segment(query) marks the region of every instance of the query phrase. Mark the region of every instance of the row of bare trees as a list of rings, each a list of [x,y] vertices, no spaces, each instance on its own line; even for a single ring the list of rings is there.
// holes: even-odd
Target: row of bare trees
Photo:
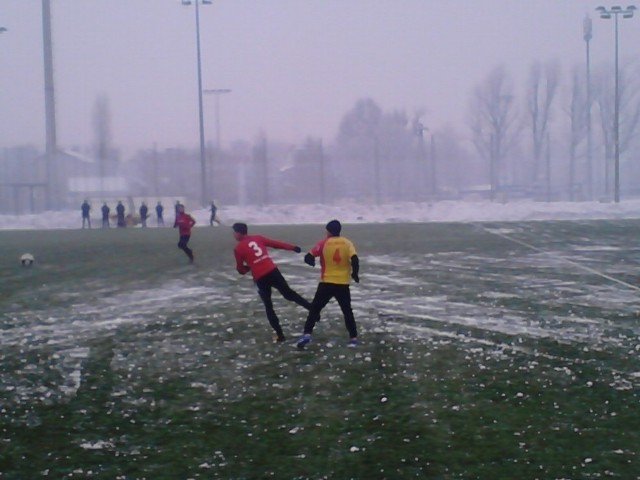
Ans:
[[[594,194],[609,195],[610,171],[613,151],[614,106],[613,69],[605,64],[596,69],[588,85],[585,72],[576,67],[566,74],[567,81],[563,83],[563,73],[559,65],[553,62],[542,63],[536,62],[531,67],[523,89],[524,101],[517,101],[516,89],[512,78],[505,67],[495,67],[472,93],[469,110],[469,125],[476,152],[489,164],[491,191],[495,192],[508,185],[530,190],[533,194],[540,189],[547,191],[547,198],[551,197],[552,171],[557,178],[553,183],[555,189],[567,194],[573,200],[579,192],[582,198],[593,198]],[[640,172],[632,147],[637,146],[640,123],[640,85],[637,68],[629,64],[620,70],[620,151],[628,189],[632,188]],[[593,125],[591,142],[587,136]]]
[[[439,198],[458,198],[466,194],[517,196],[542,199],[592,199],[609,195],[611,159],[613,155],[613,69],[606,64],[596,68],[588,86],[584,70],[578,67],[566,72],[555,62],[535,62],[519,89],[505,66],[495,67],[471,92],[466,129],[454,126],[436,128],[421,108],[410,114],[402,110],[385,110],[371,98],[360,99],[342,117],[336,138],[330,141],[310,137],[301,146],[281,145],[267,139],[266,133],[261,133],[253,143],[241,142],[244,147],[223,152],[208,148],[211,192],[223,202],[269,203],[274,202],[322,202],[345,198],[381,203],[396,200],[429,200]],[[191,167],[197,163],[196,151],[169,149],[161,153],[154,150],[136,155],[124,173],[136,181],[136,186],[149,194],[194,195]],[[640,160],[634,157],[640,126],[640,71],[627,64],[620,73],[620,150],[622,158],[623,187],[629,194],[640,178]],[[93,117],[95,136],[94,153],[100,178],[116,173],[111,161],[115,156],[110,133],[110,116],[106,97],[98,97]]]

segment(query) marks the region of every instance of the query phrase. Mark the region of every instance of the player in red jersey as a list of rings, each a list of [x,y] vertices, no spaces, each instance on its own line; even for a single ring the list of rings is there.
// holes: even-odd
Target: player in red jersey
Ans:
[[[351,278],[359,284],[359,261],[354,244],[348,239],[340,235],[342,226],[338,220],[332,220],[326,226],[327,236],[316,244],[305,256],[305,263],[315,267],[315,257],[320,257],[321,265],[321,277],[304,328],[304,335],[297,341],[297,347],[302,350],[310,341],[314,326],[319,319],[321,310],[325,307],[332,298],[336,299],[343,313],[345,325],[350,335],[349,346],[356,346],[358,342],[358,336],[356,324],[351,306],[351,297],[349,284]]]
[[[237,271],[242,275],[251,272],[260,297],[264,304],[268,320],[276,335],[276,341],[281,342],[286,340],[278,318],[274,310],[272,300],[272,288],[277,289],[285,299],[292,301],[309,310],[311,306],[309,302],[289,287],[284,277],[268,254],[267,247],[290,250],[300,254],[301,248],[297,246],[258,235],[248,235],[248,226],[243,223],[236,223],[232,226],[237,244],[234,250]]]
[[[185,252],[189,259],[189,263],[193,263],[194,259],[194,255],[192,250],[187,245],[190,239],[192,227],[197,223],[191,215],[185,213],[185,206],[181,204],[176,209],[177,214],[176,216],[174,228],[179,228],[179,235],[180,235],[178,247]]]

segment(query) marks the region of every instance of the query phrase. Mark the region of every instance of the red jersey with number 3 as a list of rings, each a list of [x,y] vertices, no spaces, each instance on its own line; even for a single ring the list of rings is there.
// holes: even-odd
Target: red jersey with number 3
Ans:
[[[347,238],[340,236],[332,236],[324,239],[317,243],[309,252],[315,257],[320,256],[321,266],[321,282],[342,285],[346,285],[350,284],[351,266],[350,258],[357,253],[354,244]]]
[[[275,264],[268,254],[267,247],[289,250],[293,250],[295,245],[271,239],[258,235],[247,235],[237,243],[234,252],[238,272],[243,274],[250,270],[255,281],[277,268]]]

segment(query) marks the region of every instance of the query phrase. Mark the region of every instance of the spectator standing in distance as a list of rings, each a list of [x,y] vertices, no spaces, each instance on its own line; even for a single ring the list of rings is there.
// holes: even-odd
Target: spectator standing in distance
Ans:
[[[109,219],[110,209],[106,202],[105,201],[102,207],[101,206],[102,218],[102,228],[110,228],[110,224]]]
[[[155,208],[157,217],[157,226],[164,226],[163,213],[164,208],[159,200]]]
[[[84,229],[86,223],[88,226],[88,228],[91,228],[90,211],[91,208],[87,200],[85,199],[81,206],[82,218],[82,228]]]
[[[116,207],[117,221],[117,226],[120,228],[124,228],[126,227],[125,214],[125,208],[121,201],[118,201],[118,203]]]
[[[174,207],[175,213],[174,228],[178,227],[177,226],[177,218],[179,213],[179,209],[181,206],[181,204],[179,200],[177,200]]]
[[[142,202],[141,207],[140,205],[139,211],[141,219],[142,227],[145,228],[147,227],[148,209],[145,202]]]

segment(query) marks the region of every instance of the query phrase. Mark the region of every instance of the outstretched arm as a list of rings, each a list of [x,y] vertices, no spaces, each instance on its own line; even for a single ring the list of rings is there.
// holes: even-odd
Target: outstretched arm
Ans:
[[[263,242],[264,242],[265,246],[280,249],[293,251],[297,253],[301,253],[301,248],[293,244],[272,239],[265,237],[261,237]]]

